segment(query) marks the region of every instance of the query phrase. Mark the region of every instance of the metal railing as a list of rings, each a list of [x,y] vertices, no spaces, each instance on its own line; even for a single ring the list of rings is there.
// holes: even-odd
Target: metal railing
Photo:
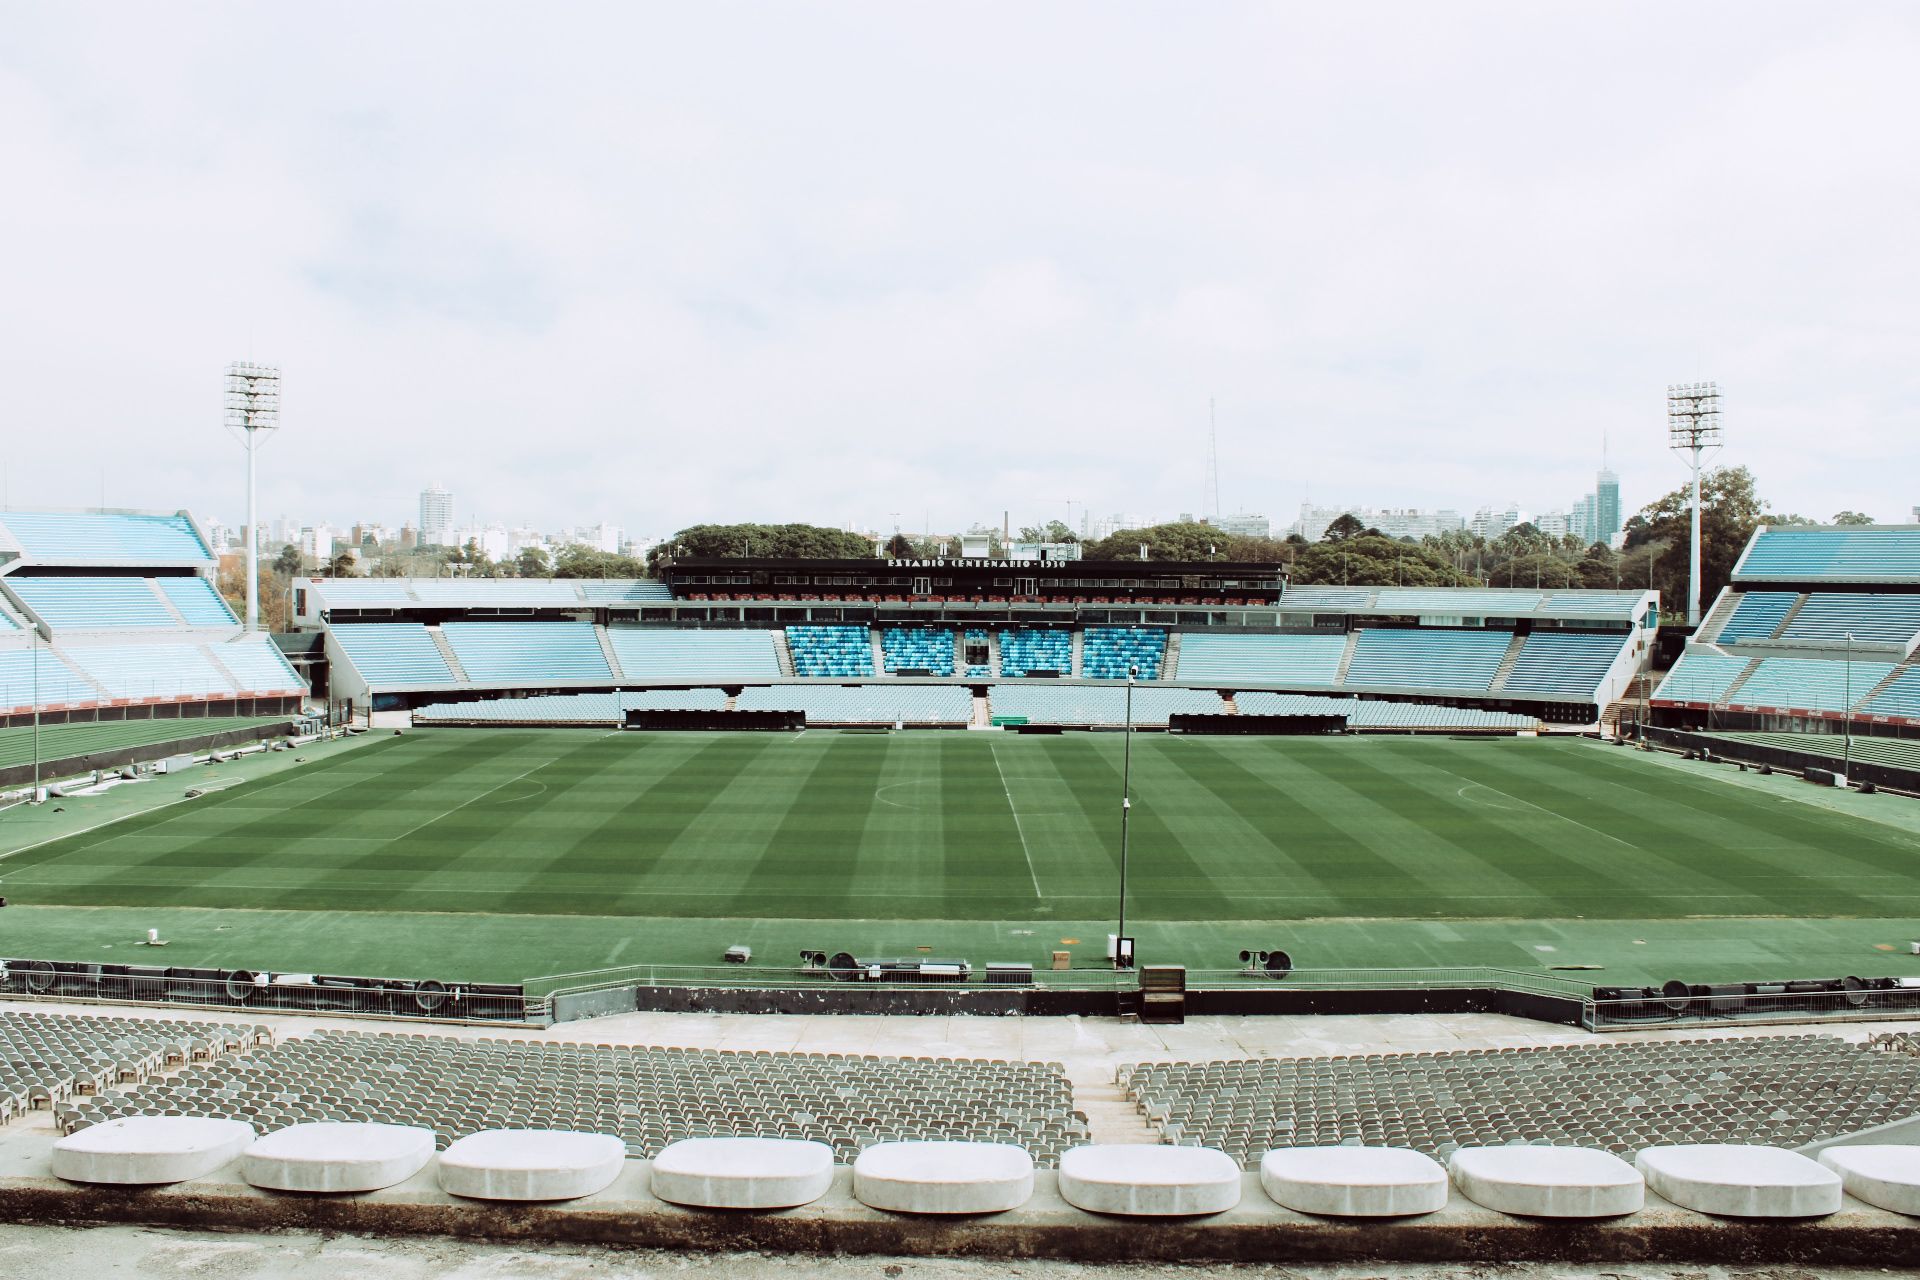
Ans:
[[[72,1003],[160,1005],[241,1013],[314,1014],[428,1021],[524,1024],[542,1022],[545,1006],[525,998],[518,987],[488,984],[441,983],[436,981],[332,978],[312,975],[272,975],[239,971],[217,976],[175,976],[161,969],[11,959],[0,963],[0,999]]]

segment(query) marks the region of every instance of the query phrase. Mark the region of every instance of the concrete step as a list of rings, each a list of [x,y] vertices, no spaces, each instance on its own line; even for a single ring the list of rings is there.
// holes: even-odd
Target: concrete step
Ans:
[[[1137,1105],[1126,1097],[1123,1090],[1113,1079],[1070,1072],[1075,1108],[1087,1116],[1090,1138],[1093,1143],[1157,1145],[1160,1137],[1150,1126]]]

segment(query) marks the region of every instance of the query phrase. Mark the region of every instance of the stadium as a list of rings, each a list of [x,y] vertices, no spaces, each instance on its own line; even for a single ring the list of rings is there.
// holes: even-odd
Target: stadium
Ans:
[[[189,511],[0,511],[0,983],[0,1141],[47,1171],[19,1202],[69,1219],[195,1225],[201,1203],[225,1225],[701,1247],[1182,1260],[1793,1257],[1856,1264],[1920,1259],[1920,987],[1920,743],[1920,527],[1761,527],[1668,668],[1654,591],[1293,586],[1279,564],[1051,559],[809,560],[667,556],[650,579],[301,578],[287,635],[247,631],[213,585],[213,543]],[[199,1195],[125,1199],[120,1188],[158,1182]]]

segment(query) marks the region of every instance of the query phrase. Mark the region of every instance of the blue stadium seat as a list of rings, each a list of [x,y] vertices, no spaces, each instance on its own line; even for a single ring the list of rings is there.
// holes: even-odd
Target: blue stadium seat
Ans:
[[[985,628],[968,628],[964,633],[964,642],[970,648],[977,646],[984,647],[989,646],[989,634]],[[976,663],[967,665],[963,674],[968,678],[991,678],[993,674],[990,663]]]
[[[552,680],[585,679],[611,681],[612,674],[599,643],[595,627],[591,623],[493,622],[446,622],[440,629],[471,682],[490,684],[537,684]]]
[[[1560,694],[1596,699],[1600,683],[1631,638],[1631,633],[1614,632],[1594,633],[1549,630],[1530,633],[1500,690],[1505,694]]]
[[[1539,721],[1532,716],[1419,703],[1256,691],[1237,694],[1235,702],[1241,715],[1338,715],[1346,717],[1350,729],[1511,730],[1530,730],[1539,728]]]
[[[1842,641],[1850,631],[1855,641],[1888,644],[1904,644],[1920,632],[1920,595],[1837,592],[1816,592],[1809,595],[1804,605],[1781,633],[1782,640]]]
[[[1346,679],[1347,687],[1386,687],[1432,689],[1466,694],[1487,692],[1511,642],[1512,634],[1504,631],[1421,629],[1361,629]]]
[[[870,635],[865,627],[833,625],[787,626],[786,635],[796,676],[840,678],[875,675]]]
[[[926,627],[892,627],[882,632],[883,668],[890,675],[902,669],[925,670],[936,676],[953,676],[955,666],[955,648],[953,631]]]
[[[1064,676],[1071,674],[1071,634],[1065,629],[1020,628],[1012,631],[1001,631],[999,639],[1001,676],[1007,678],[1024,677],[1037,670],[1055,671]]]
[[[1784,658],[1768,658],[1727,698],[1731,706],[1838,712],[1857,702],[1894,670],[1894,663]]]
[[[1652,696],[1655,701],[1709,703],[1722,701],[1729,687],[1751,664],[1751,659],[1745,657],[1689,651],[1681,656]]]
[[[1330,687],[1336,683],[1339,665],[1348,641],[1346,632],[1322,634],[1244,634],[1189,632],[1182,635],[1178,679],[1183,682],[1217,684],[1227,688],[1242,684],[1293,684]]]
[[[892,685],[812,686],[790,684],[774,686],[757,686],[744,689],[737,700],[738,711],[803,711],[809,724],[916,724],[963,725],[971,720],[973,704],[969,690],[958,686],[903,684]]]
[[[105,630],[148,627],[180,629],[181,624],[154,590],[152,579],[136,577],[27,576],[17,574],[5,579],[6,585],[24,603],[56,630]]]
[[[138,644],[69,646],[63,651],[68,660],[116,699],[155,699],[229,696],[239,692],[197,645],[173,643],[144,643]]]
[[[1138,667],[1138,680],[1158,680],[1166,649],[1167,635],[1164,629],[1145,627],[1090,627],[1084,633],[1082,655],[1082,676],[1094,679],[1126,679],[1131,667]]]
[[[35,649],[15,649],[0,651],[0,711],[26,711],[37,703],[41,706],[92,703],[101,699],[98,691],[54,652],[42,646]]]
[[[1868,583],[1878,581],[1912,581],[1920,579],[1920,528],[1781,528],[1757,533],[1734,570],[1736,581],[1754,578],[1807,582],[1824,580],[1845,583]]]
[[[232,675],[238,692],[255,695],[288,694],[305,694],[306,686],[270,637],[262,633],[253,633],[209,647],[216,660]]]
[[[450,685],[458,683],[424,624],[407,622],[383,624],[347,624],[331,626],[330,631],[366,683],[377,688],[396,689]]]
[[[1029,723],[1075,725],[1124,725],[1128,692],[1124,687],[1065,684],[1044,681],[1015,684],[995,684],[989,688],[989,705],[993,717],[1024,717]],[[1165,725],[1172,714],[1223,714],[1226,709],[1219,695],[1210,690],[1136,686],[1131,696],[1134,725]]]
[[[185,516],[155,516],[113,513],[75,513],[0,511],[0,525],[20,543],[25,554],[32,559],[110,564],[185,565],[212,560],[213,555]]]
[[[609,626],[606,631],[624,676],[628,681],[680,681],[722,678],[730,680],[776,678],[781,674],[771,634],[763,629],[692,630],[660,627]]]
[[[1733,643],[1748,639],[1763,639],[1772,637],[1799,597],[1797,592],[1750,591],[1741,596],[1733,614],[1723,626],[1715,639],[1722,643]]]
[[[166,577],[157,580],[165,595],[191,626],[226,627],[237,625],[238,620],[209,580],[197,577]]]
[[[1908,666],[1863,709],[1869,714],[1901,716],[1920,720],[1920,666]]]

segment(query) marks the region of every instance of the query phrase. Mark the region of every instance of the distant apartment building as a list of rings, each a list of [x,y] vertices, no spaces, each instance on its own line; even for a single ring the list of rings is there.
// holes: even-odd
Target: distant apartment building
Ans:
[[[1231,536],[1266,538],[1270,536],[1270,520],[1264,515],[1249,513],[1237,513],[1229,515],[1220,515],[1208,518],[1207,524]]]
[[[1312,542],[1321,540],[1332,523],[1342,515],[1351,515],[1368,528],[1375,528],[1388,537],[1420,539],[1463,529],[1468,524],[1458,511],[1450,509],[1378,509],[1360,506],[1319,506],[1303,503],[1299,519],[1294,524],[1291,531]]]
[[[421,545],[452,545],[453,533],[454,507],[452,494],[434,483],[420,493],[419,502],[420,513],[419,536]]]

